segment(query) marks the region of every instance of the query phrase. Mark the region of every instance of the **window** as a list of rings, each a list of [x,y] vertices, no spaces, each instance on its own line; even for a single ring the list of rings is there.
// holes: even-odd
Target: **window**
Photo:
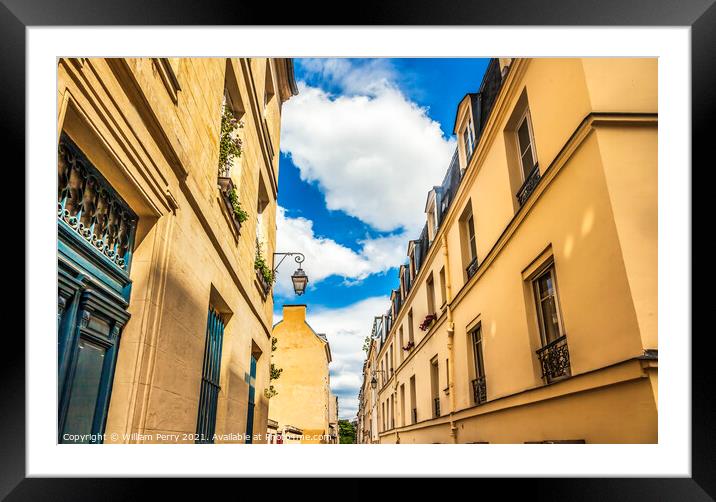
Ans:
[[[471,262],[477,258],[477,254],[475,236],[474,218],[472,214],[467,218],[468,248],[470,255]]]
[[[401,426],[405,426],[406,425],[405,414],[405,385],[401,383],[400,390],[400,414],[401,418],[400,419]]]
[[[440,410],[439,381],[439,361],[437,355],[430,361],[431,389],[432,403],[433,417],[438,417],[441,415]]]
[[[465,151],[466,162],[468,162],[470,159],[474,149],[474,134],[471,117],[468,117],[468,121],[465,129],[463,133],[463,140]]]
[[[527,180],[536,165],[536,158],[534,150],[534,142],[530,118],[529,117],[529,110],[527,110],[519,123],[517,127],[517,140],[520,159],[520,163],[522,170],[523,180]]]
[[[552,264],[533,280],[533,288],[542,345],[536,352],[542,368],[542,377],[548,383],[571,375],[570,358],[566,336],[563,331],[556,287],[555,270]]]
[[[411,418],[411,423],[413,424],[417,423],[417,419],[416,396],[416,385],[415,374],[410,379],[410,396]]]
[[[470,339],[472,346],[472,351],[474,374],[475,377],[472,381],[473,401],[476,405],[486,401],[486,387],[484,363],[483,359],[481,326],[479,324],[470,334]]]
[[[542,340],[543,344],[546,345],[554,341],[562,336],[562,331],[559,313],[558,303],[555,286],[554,271],[554,266],[552,265],[533,281],[534,290]]]
[[[414,344],[414,340],[413,321],[413,313],[411,308],[408,314],[408,341],[410,344]]]
[[[401,326],[399,330],[399,341],[400,347],[399,351],[400,355],[400,359],[401,363],[404,358],[404,349],[405,345],[404,340],[404,336],[403,327]]]
[[[441,307],[446,304],[446,284],[445,269],[446,268],[442,267],[439,273],[440,288],[441,300]]]
[[[274,88],[273,78],[271,68],[271,60],[267,58],[266,69],[265,81],[264,100],[264,112],[268,105],[271,101],[275,93]]]
[[[208,316],[205,347],[197,425],[197,443],[214,443],[217,403],[220,390],[220,372],[224,327],[224,322],[218,311],[210,304]]]
[[[262,177],[259,176],[258,194],[257,201],[257,214],[256,235],[257,249],[262,256],[267,257],[270,255],[268,247],[268,222],[265,216],[265,212],[269,204],[269,197]]]
[[[469,280],[477,271],[477,257],[476,236],[474,218],[471,207],[471,203],[469,201],[460,219],[461,248],[465,270],[465,280]]]
[[[426,282],[428,312],[428,314],[432,314],[436,313],[435,306],[435,294],[433,277],[432,272]]]

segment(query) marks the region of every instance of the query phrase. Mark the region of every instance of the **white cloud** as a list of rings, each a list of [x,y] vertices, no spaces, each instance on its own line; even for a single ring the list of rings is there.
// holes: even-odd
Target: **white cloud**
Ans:
[[[300,68],[311,77],[318,76],[326,83],[339,88],[342,94],[356,94],[373,95],[388,87],[393,86],[393,82],[398,78],[395,70],[387,59],[369,59],[359,63],[343,58],[309,58],[299,60]]]
[[[306,65],[340,88],[345,94],[333,96],[321,89],[299,82],[300,93],[285,104],[282,114],[281,150],[290,154],[304,181],[316,182],[324,194],[328,209],[343,211],[382,231],[405,229],[411,238],[415,238],[425,222],[424,205],[427,193],[431,187],[440,183],[454,151],[454,139],[444,139],[439,124],[428,117],[425,109],[412,102],[392,83],[390,70],[377,63],[357,66],[346,60],[311,60]]]
[[[307,321],[317,333],[326,333],[329,342],[333,361],[330,365],[332,391],[339,397],[339,418],[353,419],[356,415],[358,404],[357,398],[362,382],[362,369],[364,354],[362,348],[364,338],[370,334],[373,317],[386,311],[389,305],[389,298],[385,296],[368,298],[347,306],[333,309],[307,307]],[[281,311],[274,314],[274,323],[281,319]]]
[[[304,254],[306,259],[302,266],[309,278],[309,288],[330,276],[335,275],[342,277],[349,283],[362,280],[372,274],[384,272],[407,261],[407,237],[403,233],[377,238],[368,238],[357,241],[362,248],[357,252],[330,239],[315,235],[312,221],[302,217],[287,217],[285,208],[277,207],[277,250],[297,250]],[[287,257],[278,274],[275,290],[278,295],[291,295],[293,290],[290,277],[295,269],[292,257]]]

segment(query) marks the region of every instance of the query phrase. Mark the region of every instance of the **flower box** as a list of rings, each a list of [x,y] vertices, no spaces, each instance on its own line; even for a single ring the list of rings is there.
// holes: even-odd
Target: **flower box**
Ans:
[[[437,315],[435,314],[428,314],[420,325],[419,324],[419,329],[423,331],[427,331],[432,323],[437,319]]]

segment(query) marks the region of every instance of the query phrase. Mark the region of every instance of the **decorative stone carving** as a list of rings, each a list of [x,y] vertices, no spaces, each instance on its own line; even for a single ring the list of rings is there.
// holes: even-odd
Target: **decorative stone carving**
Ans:
[[[138,219],[134,213],[70,139],[63,134],[60,141],[58,155],[58,217],[86,241],[126,272],[129,267],[129,257]]]

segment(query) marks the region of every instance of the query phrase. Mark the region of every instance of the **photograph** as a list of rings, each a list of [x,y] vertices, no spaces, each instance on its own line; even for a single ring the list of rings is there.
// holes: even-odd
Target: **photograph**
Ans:
[[[56,57],[56,278],[57,444],[263,444],[272,449],[297,444],[345,445],[524,444],[659,444],[659,202],[659,57],[554,56],[535,57]]]

